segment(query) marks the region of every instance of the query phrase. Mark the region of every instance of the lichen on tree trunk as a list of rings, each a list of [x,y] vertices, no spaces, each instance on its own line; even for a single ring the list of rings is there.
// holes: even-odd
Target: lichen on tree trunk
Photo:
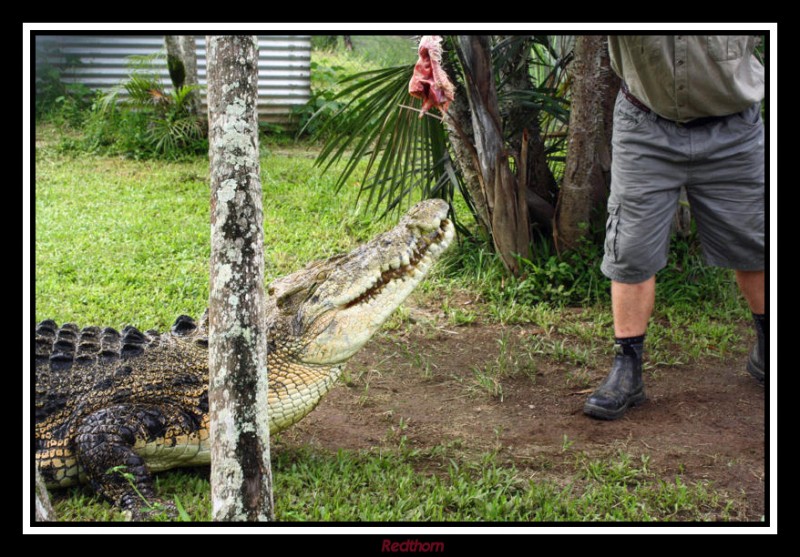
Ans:
[[[209,306],[209,394],[211,461],[212,513],[214,521],[262,521],[274,519],[270,462],[266,356],[267,350],[263,279],[264,274],[262,212],[256,103],[258,46],[256,36],[208,36],[207,40],[210,165],[211,173],[211,282]]]

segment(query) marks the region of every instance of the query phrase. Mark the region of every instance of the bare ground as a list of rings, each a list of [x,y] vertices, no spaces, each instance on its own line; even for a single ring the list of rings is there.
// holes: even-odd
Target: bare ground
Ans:
[[[721,357],[705,357],[689,364],[669,367],[649,366],[645,375],[648,401],[616,422],[596,421],[581,413],[585,397],[607,372],[608,357],[596,358],[602,365],[577,367],[523,351],[526,341],[545,332],[534,326],[471,325],[458,327],[420,323],[377,336],[349,363],[346,377],[305,420],[281,435],[281,444],[309,444],[331,450],[376,448],[402,432],[411,447],[423,449],[456,443],[465,453],[494,451],[532,477],[566,484],[574,475],[577,453],[588,458],[613,458],[621,453],[649,456],[649,467],[665,480],[680,476],[685,483],[707,481],[731,503],[730,515],[733,520],[759,521],[765,512],[765,390],[746,373],[742,352]],[[514,364],[499,370],[503,397],[493,395],[476,380],[476,370],[498,370],[498,338],[508,340],[504,361]]]

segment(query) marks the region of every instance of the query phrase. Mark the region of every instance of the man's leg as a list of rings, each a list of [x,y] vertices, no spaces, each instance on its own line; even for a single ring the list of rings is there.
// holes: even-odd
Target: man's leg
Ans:
[[[611,283],[612,308],[614,321],[614,330],[616,338],[627,338],[645,335],[648,322],[654,308],[655,294],[655,275],[649,279],[643,282],[635,284],[628,284],[615,281]]]
[[[680,188],[688,179],[688,141],[683,131],[657,118],[654,113],[644,112],[620,94],[615,107],[612,147],[613,151],[604,254],[601,270],[611,280],[612,302],[617,350],[609,374],[584,404],[584,412],[591,417],[608,420],[621,418],[628,408],[646,400],[642,378],[642,360],[645,330],[654,306],[655,290],[655,274],[667,264],[670,229],[679,200]]]
[[[765,271],[741,271],[737,270],[735,273],[738,285],[742,293],[747,301],[751,311],[754,314],[765,314]]]
[[[766,372],[767,327],[764,297],[765,239],[765,175],[764,130],[760,118],[760,104],[755,104],[740,115],[734,115],[721,122],[691,129],[692,143],[704,156],[703,164],[695,164],[686,187],[706,261],[712,265],[736,270],[736,280],[753,313],[757,340],[745,367],[753,377],[763,382]]]
[[[767,336],[768,327],[765,312],[765,290],[764,286],[765,276],[764,271],[744,271],[736,270],[736,279],[740,289],[748,303],[754,318],[757,340],[751,352],[747,365],[747,371],[762,384],[765,380],[766,360]]]
[[[644,337],[649,319],[653,310],[655,298],[655,275],[642,282],[629,284],[612,280],[611,292],[612,296],[612,309],[614,320],[615,339],[618,349],[611,371],[595,392],[588,398],[584,406],[584,413],[595,418],[614,420],[622,416],[628,408],[646,400],[642,378],[642,360]]]

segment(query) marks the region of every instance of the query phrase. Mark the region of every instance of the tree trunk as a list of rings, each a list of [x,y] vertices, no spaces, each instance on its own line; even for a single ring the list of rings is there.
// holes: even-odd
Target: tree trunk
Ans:
[[[515,275],[520,273],[517,255],[529,257],[530,236],[525,191],[509,167],[509,158],[504,146],[504,140],[492,68],[492,63],[488,36],[458,36],[458,53],[464,70],[468,99],[471,112],[479,179],[486,201],[494,245],[508,271]]]
[[[55,513],[51,505],[51,504],[48,492],[39,472],[38,466],[36,467],[35,474],[36,495],[35,498],[35,521],[40,522],[55,521],[56,519]]]
[[[209,388],[212,512],[214,521],[265,521],[274,519],[269,441],[266,327],[264,305],[263,223],[256,105],[258,45],[256,36],[207,36],[210,165],[211,181],[211,247],[209,321]]]
[[[578,246],[581,239],[589,235],[592,209],[601,206],[607,195],[610,182],[611,138],[614,100],[619,88],[619,80],[610,66],[606,36],[578,36],[575,45],[575,56],[570,68],[572,76],[572,100],[565,171],[556,212],[556,228],[554,239],[559,250],[570,250]]]
[[[194,36],[176,36],[166,35],[165,40],[167,55],[167,63],[170,76],[173,86],[177,89],[183,86],[192,86],[197,87],[199,83],[197,75],[196,43]],[[196,89],[189,94],[189,104],[188,109],[191,114],[196,115],[200,113],[200,98],[199,93]]]
[[[354,46],[350,35],[343,35],[343,40],[346,50],[351,52],[354,50]]]
[[[453,149],[453,158],[460,168],[462,179],[479,226],[485,234],[487,238],[491,238],[491,221],[485,192],[478,174],[479,163],[475,149],[470,110],[464,89],[459,80],[454,82],[456,89],[455,97],[444,116],[444,120]]]

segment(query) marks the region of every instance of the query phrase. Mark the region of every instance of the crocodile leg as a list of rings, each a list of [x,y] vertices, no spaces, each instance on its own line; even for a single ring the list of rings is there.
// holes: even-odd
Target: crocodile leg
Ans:
[[[123,508],[132,511],[135,517],[140,517],[142,509],[155,500],[152,478],[144,459],[134,449],[145,445],[155,439],[163,438],[171,417],[166,414],[170,407],[135,404],[122,404],[104,408],[85,417],[78,428],[76,438],[76,450],[78,461],[95,490]]]

